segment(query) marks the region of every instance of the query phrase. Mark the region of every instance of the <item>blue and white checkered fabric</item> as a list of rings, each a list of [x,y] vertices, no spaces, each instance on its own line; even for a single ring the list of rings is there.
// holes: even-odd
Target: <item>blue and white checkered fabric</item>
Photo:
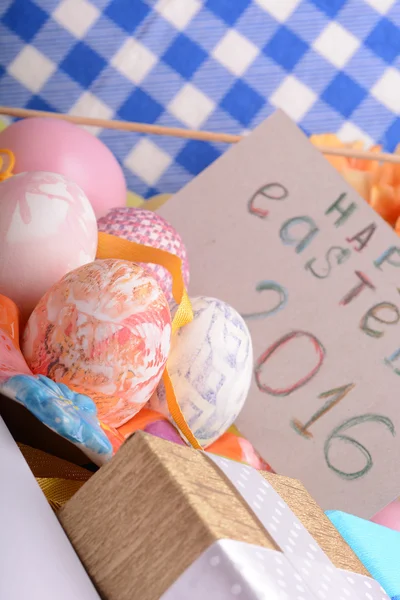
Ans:
[[[380,142],[391,151],[400,139],[400,3],[396,0],[91,0],[0,0],[0,100],[2,104],[106,118],[113,118],[242,134],[253,128],[277,107],[283,108],[308,133],[335,131],[345,140],[364,139],[367,143]],[[130,189],[146,196],[159,192],[175,192],[225,150],[225,146],[171,138],[160,138],[103,130],[95,132],[110,148],[123,166]]]

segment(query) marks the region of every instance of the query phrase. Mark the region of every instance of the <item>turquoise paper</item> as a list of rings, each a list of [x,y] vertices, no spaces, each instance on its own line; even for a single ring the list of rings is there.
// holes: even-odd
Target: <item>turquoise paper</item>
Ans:
[[[373,577],[380,583],[392,600],[400,600],[400,532],[392,530],[388,528],[339,511],[326,511],[328,517]]]

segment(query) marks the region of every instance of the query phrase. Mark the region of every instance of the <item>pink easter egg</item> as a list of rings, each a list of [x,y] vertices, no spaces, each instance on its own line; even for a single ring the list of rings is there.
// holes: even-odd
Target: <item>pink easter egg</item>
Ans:
[[[14,153],[16,161],[13,173],[20,173],[30,171],[49,171],[61,174],[75,182],[82,188],[92,205],[97,218],[105,214],[112,206],[124,206],[126,202],[126,184],[121,167],[109,149],[97,138],[81,127],[62,120],[49,118],[31,118],[15,122],[0,133],[0,148],[7,148]]]
[[[400,500],[395,500],[384,508],[371,519],[374,522],[400,532]]]
[[[12,299],[21,311],[22,321],[26,320],[33,309],[47,290],[69,271],[94,260],[97,248],[97,224],[93,210],[85,194],[78,185],[59,174],[44,172],[34,172],[16,175],[0,183],[0,293]]]
[[[113,427],[118,427],[133,417],[148,400],[155,389],[163,373],[170,347],[171,329],[171,317],[167,301],[156,280],[137,264],[123,260],[107,259],[93,262],[69,273],[46,293],[33,312],[24,331],[22,350],[29,366],[35,374],[42,374],[92,398],[97,406],[100,420]]]
[[[167,251],[178,256],[182,261],[182,272],[186,289],[189,283],[189,266],[186,249],[178,232],[163,218],[154,212],[139,208],[112,208],[106,216],[99,219],[98,224],[99,231],[114,235],[130,241]],[[170,303],[173,299],[172,292],[172,279],[170,273],[161,265],[147,263],[143,265],[158,282]]]

